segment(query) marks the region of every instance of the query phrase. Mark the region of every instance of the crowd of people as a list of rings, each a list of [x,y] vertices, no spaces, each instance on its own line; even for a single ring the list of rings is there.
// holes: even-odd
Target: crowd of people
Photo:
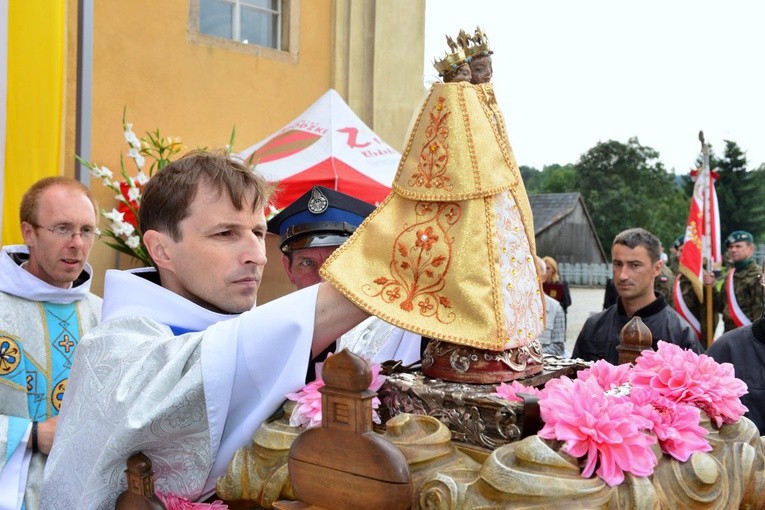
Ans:
[[[197,151],[167,165],[145,185],[138,222],[154,267],[106,272],[103,301],[89,291],[94,272],[87,260],[98,234],[98,209],[88,189],[73,179],[58,177],[38,181],[23,196],[20,215],[24,246],[5,246],[0,254],[0,459],[0,508],[111,508],[124,486],[125,460],[136,451],[149,451],[162,490],[193,499],[208,497],[236,449],[249,442],[259,425],[281,406],[285,396],[314,378],[315,368],[329,353],[345,347],[376,362],[395,360],[410,366],[421,360],[428,339],[368,315],[321,278],[318,268],[374,210],[373,205],[317,185],[267,222],[264,213],[271,189],[261,176],[225,154]],[[619,332],[632,317],[641,317],[657,342],[661,339],[702,354],[703,310],[683,276],[668,275],[659,238],[640,227],[620,232],[612,242],[611,302],[585,322],[570,356],[618,364]],[[761,433],[765,432],[763,283],[751,233],[736,231],[725,240],[731,265],[721,281],[707,273],[704,281],[714,287],[714,312],[722,316],[726,333],[705,350],[715,360],[733,363],[737,375],[750,386],[743,402]],[[535,257],[544,302],[546,325],[538,339],[545,355],[564,356],[566,319],[572,296],[554,257]],[[451,54],[436,64],[445,82],[465,80],[483,84],[491,79],[491,54],[482,32],[470,37],[461,32]],[[284,271],[298,290],[266,304],[255,306],[266,258],[265,239],[268,231],[279,236]],[[689,312],[700,325],[694,328]]]
[[[223,155],[196,152],[169,165],[147,184],[139,216],[145,241],[156,267],[127,271],[107,270],[103,300],[89,292],[93,272],[86,260],[97,236],[96,206],[87,187],[62,176],[39,181],[25,194],[21,208],[23,246],[6,246],[0,255],[0,282],[3,397],[0,408],[3,438],[7,453],[1,481],[22,488],[27,508],[47,507],[100,507],[117,497],[125,459],[138,448],[151,450],[157,476],[163,478],[167,490],[195,497],[212,492],[215,480],[236,448],[251,437],[258,425],[280,404],[285,394],[314,378],[313,365],[339,348],[347,348],[377,362],[393,359],[408,365],[420,361],[426,339],[367,315],[322,280],[317,270],[375,208],[350,196],[317,185],[266,223],[262,210],[269,192],[262,179]],[[639,315],[657,340],[666,340],[698,353],[704,352],[699,333],[669,304],[684,294],[664,295],[657,286],[664,265],[659,238],[642,228],[632,228],[617,234],[611,247],[615,302],[586,321],[570,355],[589,361],[604,360],[617,365],[619,333],[630,318]],[[720,362],[731,362],[751,390],[743,399],[751,418],[763,431],[762,366],[765,331],[762,315],[762,277],[753,257],[753,237],[747,232],[735,232],[726,239],[731,267],[720,290],[715,288],[715,310],[723,315],[727,331],[706,352]],[[565,313],[572,299],[553,257],[535,257],[544,291],[547,324],[539,339],[545,354],[564,356]],[[284,269],[298,291],[263,306],[255,306],[265,255],[266,231],[279,235]],[[88,331],[90,341],[78,347],[80,338]],[[67,406],[60,407],[65,388]]]

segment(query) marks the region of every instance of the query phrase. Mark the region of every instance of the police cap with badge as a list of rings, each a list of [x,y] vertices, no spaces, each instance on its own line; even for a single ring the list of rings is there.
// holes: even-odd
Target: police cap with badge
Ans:
[[[374,210],[375,206],[351,196],[322,186],[315,186],[268,221],[268,231],[281,236],[280,248],[282,252],[287,253],[303,249],[321,247],[334,247],[339,246],[350,237],[367,216]]]

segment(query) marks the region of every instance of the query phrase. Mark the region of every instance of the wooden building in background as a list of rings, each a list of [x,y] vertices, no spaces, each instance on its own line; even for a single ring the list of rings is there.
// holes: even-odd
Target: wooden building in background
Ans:
[[[537,253],[540,256],[551,256],[559,263],[605,263],[609,261],[603,247],[598,238],[596,231],[581,194],[577,193],[556,193],[528,195],[533,215]]]

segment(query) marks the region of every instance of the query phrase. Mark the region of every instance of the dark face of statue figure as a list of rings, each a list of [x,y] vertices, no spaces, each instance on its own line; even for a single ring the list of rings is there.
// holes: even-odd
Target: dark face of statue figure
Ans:
[[[467,82],[471,82],[472,75],[469,63],[463,63],[454,73],[450,73],[444,76],[444,82],[447,83],[461,82],[463,81]]]
[[[492,65],[492,60],[491,56],[473,57],[473,59],[470,63],[470,67],[472,78],[470,83],[477,84],[489,83],[491,80],[493,72]]]

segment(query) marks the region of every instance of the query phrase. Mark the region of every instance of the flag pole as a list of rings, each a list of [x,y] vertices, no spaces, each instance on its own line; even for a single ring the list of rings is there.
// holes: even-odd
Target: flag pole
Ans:
[[[705,271],[713,273],[712,247],[711,214],[711,200],[710,193],[711,187],[706,184],[703,188],[704,220],[704,235],[702,238],[702,255],[706,262]],[[705,348],[708,348],[713,342],[713,299],[712,284],[704,284],[705,327]],[[706,179],[712,179],[711,175],[708,146],[705,142],[703,131],[699,131],[699,136],[702,152],[702,170],[700,178],[706,175]]]

